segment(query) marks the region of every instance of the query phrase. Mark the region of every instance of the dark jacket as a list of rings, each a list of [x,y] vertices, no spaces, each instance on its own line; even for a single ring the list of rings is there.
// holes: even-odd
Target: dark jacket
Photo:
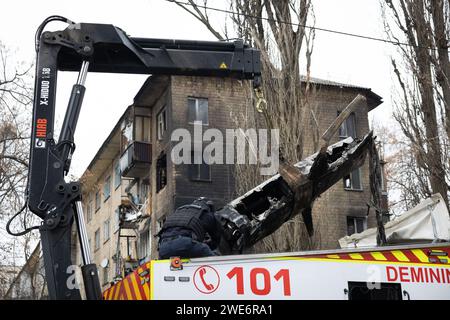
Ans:
[[[201,226],[203,230],[202,231],[204,234],[202,238],[206,235],[210,237],[205,242],[213,250],[218,246],[220,241],[221,235],[221,228],[219,223],[215,216],[214,211],[211,211],[207,205],[202,201],[196,200],[190,205],[180,207],[175,211],[182,210],[186,211],[182,214],[199,214],[200,210],[202,210],[202,214],[198,216],[198,221]],[[160,240],[170,238],[178,236],[184,236],[193,238],[195,241],[198,238],[193,231],[188,225],[183,226],[181,225],[170,227],[164,225],[160,233]],[[198,209],[200,207],[203,209]]]

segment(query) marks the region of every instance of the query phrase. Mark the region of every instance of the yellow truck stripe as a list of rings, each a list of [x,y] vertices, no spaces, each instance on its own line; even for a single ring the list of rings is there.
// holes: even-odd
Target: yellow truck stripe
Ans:
[[[376,260],[379,261],[387,261],[387,258],[380,252],[371,252],[372,257]]]
[[[349,255],[351,259],[360,260],[364,260],[363,256],[361,254],[355,253],[351,253],[353,254],[349,254]]]
[[[420,261],[424,263],[428,263],[429,261],[429,259],[427,255],[425,255],[423,251],[419,249],[414,249],[410,251],[420,260]]]
[[[131,280],[136,297],[139,300],[143,300],[138,286],[139,286],[136,279],[136,275],[134,274],[131,276]]]
[[[124,278],[123,285],[125,289],[126,297],[126,299],[130,299],[131,301],[132,297],[128,281],[125,279]]]
[[[398,250],[395,250],[391,251],[391,252],[395,258],[399,261],[404,262],[408,262],[410,261],[402,251]]]
[[[121,281],[116,284],[117,286],[116,292],[115,290],[114,300],[118,300],[119,294],[121,290],[121,286],[123,282],[124,281]]]

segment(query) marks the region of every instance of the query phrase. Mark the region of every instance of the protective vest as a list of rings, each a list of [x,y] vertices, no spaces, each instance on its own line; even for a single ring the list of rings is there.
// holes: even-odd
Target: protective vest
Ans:
[[[165,221],[162,229],[159,234],[161,234],[166,230],[174,227],[185,228],[191,230],[195,236],[195,240],[202,242],[204,240],[206,232],[201,223],[200,217],[206,210],[200,206],[196,205],[187,205],[178,208],[171,214],[169,214]]]

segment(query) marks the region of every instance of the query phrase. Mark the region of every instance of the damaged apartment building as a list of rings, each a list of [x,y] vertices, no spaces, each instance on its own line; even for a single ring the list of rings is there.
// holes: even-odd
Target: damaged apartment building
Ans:
[[[235,79],[223,78],[175,76],[157,76],[148,78],[100,148],[80,180],[83,185],[83,204],[92,255],[99,268],[100,281],[104,289],[113,281],[145,261],[157,258],[157,235],[167,214],[179,206],[188,203],[201,196],[211,198],[218,209],[236,196],[235,190],[235,168],[233,164],[185,164],[175,165],[171,160],[171,151],[176,143],[170,140],[174,129],[183,128],[193,132],[194,121],[201,121],[203,128],[214,128],[223,132],[227,129],[238,128],[234,118],[252,114],[254,105],[249,96],[249,88],[246,83]],[[375,226],[375,216],[367,214],[367,204],[370,200],[369,168],[366,160],[365,165],[334,186],[317,200],[314,206],[313,215],[320,214],[321,248],[336,248],[340,237]],[[369,89],[316,79],[310,81],[315,88],[314,101],[319,129],[322,133],[359,92],[367,98],[367,105],[355,111],[342,126],[335,141],[349,136],[361,137],[369,131],[368,113],[381,103],[381,98]],[[317,151],[307,137],[304,154],[311,154]],[[136,218],[137,222],[130,223],[126,220]],[[78,253],[77,264],[82,262]]]

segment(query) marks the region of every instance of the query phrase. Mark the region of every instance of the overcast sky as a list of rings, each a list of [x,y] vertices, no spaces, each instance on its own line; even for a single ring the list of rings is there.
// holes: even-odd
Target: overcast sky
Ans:
[[[31,63],[35,59],[34,48],[34,36],[37,26],[49,15],[58,14],[77,22],[106,23],[113,24],[121,28],[133,37],[215,40],[206,28],[186,12],[177,6],[164,0],[137,0],[129,1],[107,0],[82,0],[72,1],[40,0],[36,1],[10,0],[3,1],[0,13],[0,41],[15,52],[15,59]],[[392,82],[389,55],[393,50],[392,46],[378,42],[354,38],[317,31],[312,62],[312,76],[342,82],[368,87],[384,98],[384,103],[368,116],[378,122],[385,121],[391,117],[391,88]],[[131,104],[135,95],[143,83],[147,76],[89,73],[86,84],[87,89],[75,136],[77,148],[72,163],[72,174],[81,175],[127,106]],[[384,38],[379,0],[315,0],[316,26],[336,30]],[[57,111],[57,126],[61,125],[71,88],[77,77],[77,73],[59,73],[58,78]],[[222,25],[226,14],[214,13],[211,17],[218,27]],[[56,30],[65,28],[65,24],[51,23],[46,30]],[[209,5],[213,7],[224,7],[224,0],[210,0]]]

